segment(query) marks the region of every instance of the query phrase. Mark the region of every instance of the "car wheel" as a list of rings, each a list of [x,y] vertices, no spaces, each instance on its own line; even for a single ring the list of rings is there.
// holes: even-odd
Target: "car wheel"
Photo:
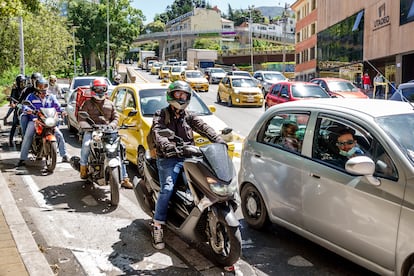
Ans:
[[[260,229],[264,227],[269,221],[265,204],[263,199],[259,191],[252,185],[248,184],[243,187],[241,193],[241,200],[242,212],[245,220],[248,225],[252,228],[256,229]]]
[[[217,92],[217,100],[216,98],[217,103],[221,103],[221,100],[219,92]]]
[[[227,103],[228,107],[232,107],[233,105],[231,96],[230,95]]]

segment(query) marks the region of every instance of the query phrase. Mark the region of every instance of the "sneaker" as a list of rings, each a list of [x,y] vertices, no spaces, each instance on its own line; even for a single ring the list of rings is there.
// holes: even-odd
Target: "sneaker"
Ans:
[[[152,244],[154,248],[159,250],[164,249],[165,245],[165,244],[163,241],[163,231],[161,227],[153,226],[152,227]]]
[[[62,163],[69,163],[69,157],[66,155],[62,157]]]
[[[25,160],[19,160],[19,161],[16,166],[17,167],[25,166]]]
[[[129,178],[125,178],[123,181],[122,179],[121,186],[128,189],[132,189],[133,188],[133,184],[130,182]]]

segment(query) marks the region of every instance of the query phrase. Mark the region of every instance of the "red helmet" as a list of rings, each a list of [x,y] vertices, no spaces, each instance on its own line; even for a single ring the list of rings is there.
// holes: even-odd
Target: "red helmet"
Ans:
[[[91,85],[91,89],[94,93],[93,92],[95,100],[103,100],[105,99],[105,95],[107,91],[108,87],[107,83],[106,83],[105,79],[101,78],[98,78],[94,79]]]

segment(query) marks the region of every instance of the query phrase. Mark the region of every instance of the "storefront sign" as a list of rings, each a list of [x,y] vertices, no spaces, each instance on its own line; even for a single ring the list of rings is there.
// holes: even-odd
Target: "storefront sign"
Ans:
[[[383,4],[378,7],[378,17],[374,22],[374,26],[373,31],[377,30],[383,27],[390,25],[390,17],[386,12],[386,6],[384,2]]]

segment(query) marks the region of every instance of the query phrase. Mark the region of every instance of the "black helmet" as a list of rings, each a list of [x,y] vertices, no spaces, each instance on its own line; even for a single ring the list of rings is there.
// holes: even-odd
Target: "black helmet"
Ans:
[[[46,92],[47,88],[48,90],[49,84],[49,82],[44,78],[42,77],[35,82],[35,86],[36,92]]]
[[[167,102],[176,108],[181,110],[186,108],[191,100],[192,90],[190,86],[187,82],[181,81],[175,81],[169,85],[166,95],[167,99]],[[178,96],[174,93],[177,92],[180,91],[186,93],[187,95],[185,98],[181,97],[176,97]]]
[[[26,86],[26,78],[23,74],[19,74],[16,78],[16,84],[17,88],[22,89]]]
[[[41,78],[43,77],[41,73],[37,72],[33,73],[32,72],[31,79],[31,83],[34,87],[35,86],[35,82]]]

